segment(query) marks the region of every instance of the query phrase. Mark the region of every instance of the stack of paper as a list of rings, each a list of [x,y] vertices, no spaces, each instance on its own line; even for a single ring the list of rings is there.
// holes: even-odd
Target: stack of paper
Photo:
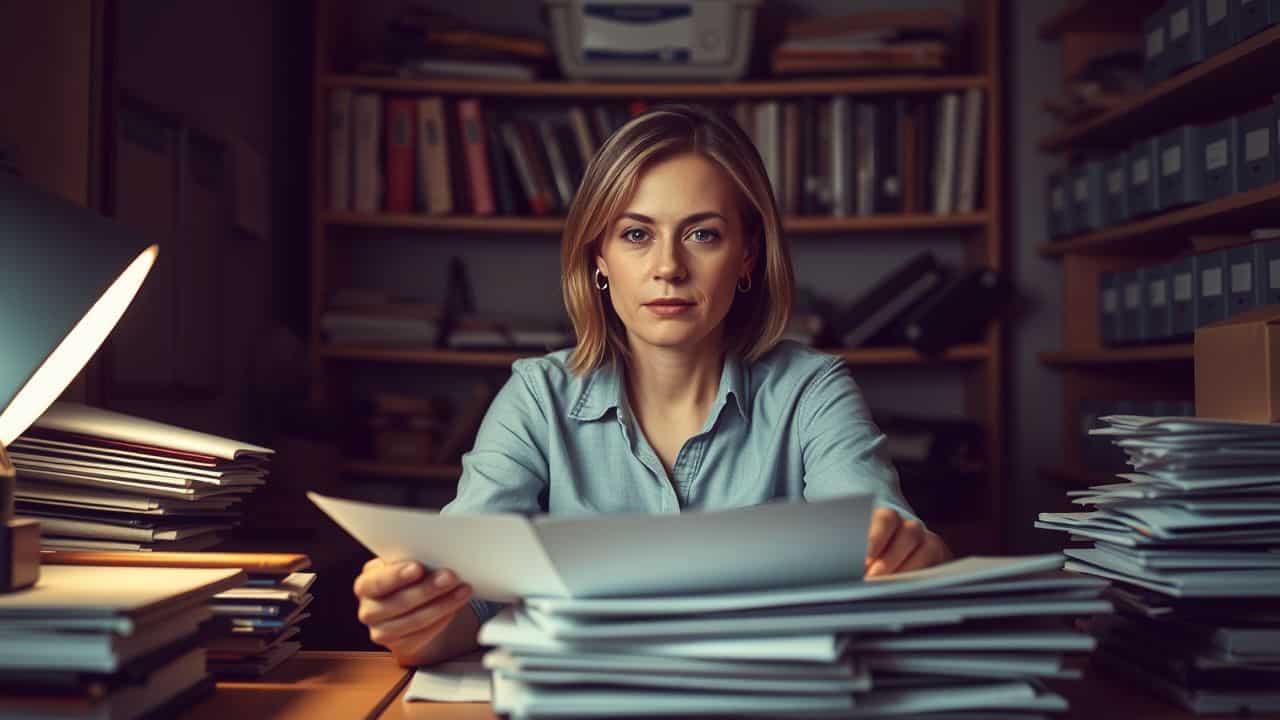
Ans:
[[[208,674],[200,626],[210,618],[209,601],[217,593],[242,584],[246,576],[240,570],[67,566],[43,567],[40,580],[32,589],[0,595],[0,717],[119,718],[176,716],[180,708],[212,691],[214,682]]]
[[[527,518],[515,515],[440,515],[424,511],[385,507],[312,495],[313,501],[375,553],[389,559],[414,558],[429,566],[454,568],[480,598],[515,603],[481,628],[480,643],[497,647],[483,659],[492,674],[494,711],[518,717],[659,716],[820,713],[827,717],[913,716],[962,711],[1033,715],[1066,710],[1065,700],[1041,686],[1040,679],[1075,677],[1062,661],[1065,653],[1092,650],[1094,639],[1063,624],[1063,617],[1110,612],[1110,604],[1098,597],[1107,583],[1061,572],[1061,557],[968,558],[932,568],[866,581],[861,576],[870,507],[869,496],[688,514]]]
[[[1066,548],[1066,568],[1115,581],[1112,593],[1122,613],[1093,625],[1101,643],[1100,661],[1138,677],[1197,712],[1280,711],[1280,613],[1274,606],[1280,595],[1280,425],[1233,422],[1198,418],[1114,416],[1101,418],[1108,426],[1090,432],[1110,437],[1125,450],[1134,472],[1119,476],[1127,482],[1102,485],[1070,493],[1076,503],[1093,509],[1081,513],[1042,513],[1036,527],[1070,532],[1073,537],[1093,542],[1091,547]]]
[[[296,637],[301,631],[300,623],[310,615],[305,611],[314,598],[309,591],[317,577],[314,573],[295,572],[285,576],[251,575],[245,587],[228,590],[217,595],[210,607],[215,618],[209,643],[209,670],[220,678],[262,677],[302,648]]]
[[[8,452],[19,473],[16,504],[19,514],[41,519],[42,546],[52,549],[145,550],[200,550],[215,546],[239,520],[241,500],[265,482],[269,449],[78,404],[59,402],[11,445]]]

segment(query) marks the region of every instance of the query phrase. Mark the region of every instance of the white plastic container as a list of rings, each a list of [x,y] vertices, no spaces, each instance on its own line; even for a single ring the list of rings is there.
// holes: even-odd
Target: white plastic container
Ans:
[[[750,57],[755,14],[761,0],[545,0],[558,60],[564,76],[572,79],[653,80],[735,80],[745,75]]]

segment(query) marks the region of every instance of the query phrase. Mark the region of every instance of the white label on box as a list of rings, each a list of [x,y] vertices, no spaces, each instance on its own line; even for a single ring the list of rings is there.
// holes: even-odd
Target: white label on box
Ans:
[[[1074,195],[1076,202],[1083,202],[1087,200],[1089,195],[1088,190],[1088,181],[1086,177],[1079,177],[1074,182]]]
[[[1252,292],[1252,280],[1253,268],[1252,264],[1246,263],[1240,263],[1231,265],[1231,292]]]
[[[1175,302],[1181,302],[1190,301],[1192,296],[1192,278],[1191,273],[1180,273],[1173,276],[1173,296]]]
[[[1206,169],[1211,171],[1224,167],[1229,164],[1229,143],[1227,139],[1222,139],[1210,143],[1206,146],[1205,153],[1205,157]]]
[[[1273,290],[1280,289],[1280,259],[1270,260],[1268,265],[1269,273],[1269,288]]]
[[[1107,314],[1114,314],[1118,308],[1118,299],[1116,290],[1112,288],[1103,289],[1102,300],[1103,312]]]
[[[1269,128],[1261,128],[1247,133],[1245,137],[1245,153],[1246,161],[1251,162],[1267,157],[1270,152],[1270,132]]]
[[[1150,178],[1150,162],[1148,157],[1143,157],[1136,160],[1132,166],[1132,178],[1133,184],[1137,185],[1146,184]]]
[[[1117,195],[1124,192],[1124,178],[1123,169],[1116,169],[1109,172],[1107,177],[1108,193],[1112,195]]]
[[[1227,0],[1207,0],[1206,5],[1206,25],[1212,26],[1217,24],[1226,18],[1227,10]]]
[[[1181,171],[1182,149],[1180,145],[1166,149],[1162,154],[1161,159],[1161,172],[1163,176],[1167,176],[1175,174]]]
[[[1124,289],[1124,304],[1126,309],[1135,309],[1140,306],[1141,298],[1141,285],[1137,282],[1127,283]]]
[[[1152,282],[1149,286],[1149,299],[1151,307],[1162,307],[1166,306],[1167,296],[1166,281],[1163,279]]]
[[[1063,189],[1060,185],[1056,185],[1052,188],[1051,195],[1051,204],[1054,211],[1061,211],[1065,209],[1065,194]]]
[[[1223,291],[1223,286],[1222,268],[1207,268],[1201,274],[1201,297],[1212,297],[1221,295]]]
[[[1190,13],[1189,9],[1185,8],[1172,14],[1169,21],[1170,33],[1170,40],[1171,42],[1187,34],[1190,28]]]
[[[1152,30],[1147,36],[1146,49],[1146,59],[1152,59],[1160,55],[1164,49],[1164,29],[1161,27]]]

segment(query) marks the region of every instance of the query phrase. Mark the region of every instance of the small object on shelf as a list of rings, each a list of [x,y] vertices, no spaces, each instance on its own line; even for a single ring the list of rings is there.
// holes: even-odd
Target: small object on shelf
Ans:
[[[1127,170],[1127,153],[1120,152],[1105,161],[1103,168],[1103,222],[1105,226],[1111,226],[1123,223],[1129,220]]]
[[[1210,57],[1228,49],[1241,40],[1241,13],[1240,0],[1203,0],[1204,7],[1201,17],[1203,24],[1203,45],[1205,57]]]
[[[1169,0],[1163,12],[1167,19],[1167,43],[1164,55],[1165,71],[1171,75],[1203,61],[1206,57],[1204,41],[1205,24],[1204,19],[1205,0]]]
[[[1236,129],[1235,148],[1235,168],[1237,175],[1237,191],[1243,192],[1267,185],[1275,181],[1277,160],[1277,125],[1276,104],[1269,103],[1264,107],[1239,117]]]
[[[1237,156],[1235,145],[1238,134],[1238,120],[1233,117],[1200,129],[1198,141],[1199,150],[1198,157],[1199,163],[1193,169],[1202,175],[1200,182],[1203,187],[1202,200],[1207,201],[1230,195],[1237,191],[1235,161]]]
[[[1104,346],[1113,346],[1118,344],[1120,336],[1121,326],[1119,292],[1117,274],[1112,272],[1103,272],[1099,274],[1098,322],[1100,343]]]
[[[1055,239],[1067,236],[1073,233],[1072,216],[1068,199],[1068,183],[1069,173],[1064,170],[1057,170],[1050,173],[1047,180],[1048,207],[1049,211],[1047,222],[1050,239]]]
[[[1145,339],[1149,342],[1163,342],[1169,340],[1172,334],[1171,324],[1172,320],[1170,298],[1170,265],[1165,263],[1144,267],[1142,274],[1145,295],[1143,308],[1144,312],[1143,326],[1145,330]]]
[[[1145,284],[1142,269],[1117,273],[1117,281],[1121,305],[1119,341],[1126,344],[1142,344],[1147,338],[1147,330],[1145,322],[1144,297]]]
[[[1194,255],[1197,280],[1195,287],[1197,328],[1225,319],[1227,315],[1227,304],[1225,267],[1226,255],[1224,250]]]
[[[1169,76],[1167,48],[1168,43],[1167,14],[1164,7],[1148,16],[1143,24],[1144,40],[1144,54],[1143,77],[1146,86],[1151,87],[1158,84]]]
[[[1258,306],[1280,304],[1280,239],[1273,239],[1255,244],[1258,294],[1257,301]]]
[[[901,323],[901,334],[916,351],[926,355],[938,354],[955,345],[979,341],[990,323],[1006,304],[1012,289],[1007,275],[990,268],[978,267],[962,275],[940,290],[926,297]]]
[[[1070,199],[1073,228],[1078,232],[1086,232],[1099,229],[1105,226],[1104,209],[1104,166],[1101,160],[1091,160],[1074,168],[1071,174],[1071,188]]]
[[[1198,151],[1201,147],[1201,127],[1186,125],[1163,134],[1159,138],[1158,206],[1161,211],[1203,201],[1205,193],[1202,156]]]
[[[1241,245],[1225,250],[1226,273],[1228,298],[1227,305],[1228,316],[1234,316],[1249,310],[1256,306],[1257,295],[1255,286],[1257,275],[1255,266],[1256,258],[1256,249],[1254,245]]]
[[[1125,155],[1128,169],[1127,202],[1129,219],[1133,219],[1159,211],[1161,199],[1157,179],[1160,155],[1158,137],[1136,142]]]
[[[1168,269],[1171,293],[1170,320],[1171,339],[1185,340],[1192,336],[1198,324],[1198,310],[1195,291],[1197,280],[1195,257],[1189,255],[1170,262]]]

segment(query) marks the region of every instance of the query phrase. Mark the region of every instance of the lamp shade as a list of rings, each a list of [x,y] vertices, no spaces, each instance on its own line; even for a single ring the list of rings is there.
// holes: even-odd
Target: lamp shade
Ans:
[[[49,407],[82,369],[123,314],[154,262],[159,250],[119,224],[57,196],[41,191],[6,173],[0,171],[0,446],[9,444]]]

